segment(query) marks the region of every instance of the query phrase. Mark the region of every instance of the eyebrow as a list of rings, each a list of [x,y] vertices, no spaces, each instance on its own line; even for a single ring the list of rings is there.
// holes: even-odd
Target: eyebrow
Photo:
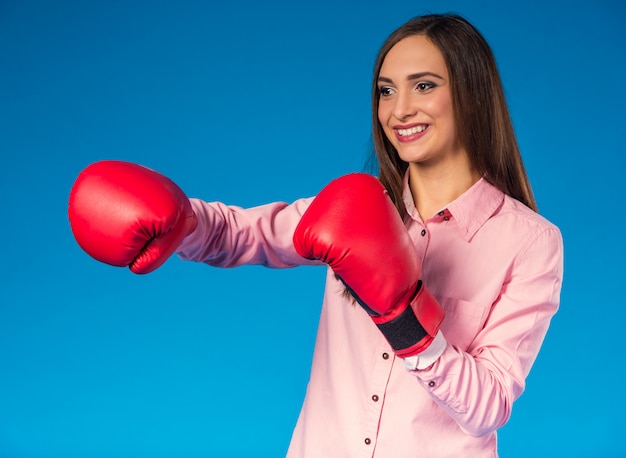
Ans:
[[[433,72],[427,72],[429,71],[425,72],[421,72],[408,75],[407,80],[410,81],[418,79],[420,79],[426,76],[430,76],[435,77],[442,80],[444,79],[443,77]],[[386,77],[380,76],[378,78],[379,83],[380,82],[393,83],[392,79]]]

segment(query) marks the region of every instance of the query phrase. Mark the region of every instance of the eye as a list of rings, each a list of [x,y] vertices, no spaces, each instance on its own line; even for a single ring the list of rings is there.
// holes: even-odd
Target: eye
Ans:
[[[434,83],[429,81],[421,81],[423,82],[418,82],[416,86],[416,90],[419,92],[426,92],[438,86]]]
[[[391,95],[395,92],[394,89],[388,86],[382,86],[378,88],[378,92],[381,97],[387,97]]]

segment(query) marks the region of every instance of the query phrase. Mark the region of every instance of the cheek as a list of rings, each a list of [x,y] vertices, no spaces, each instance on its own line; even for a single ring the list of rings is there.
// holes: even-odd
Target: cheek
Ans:
[[[449,98],[441,98],[443,99],[433,100],[428,110],[432,117],[437,120],[440,128],[451,134],[456,131],[456,126],[454,112],[452,102]]]
[[[446,97],[442,97],[437,101],[436,108],[438,111],[440,117],[448,119],[452,123],[454,123],[454,112],[453,105],[451,97],[448,94]]]
[[[451,106],[451,102],[447,97],[439,96],[432,97],[424,100],[421,105],[421,109],[432,117],[438,119],[447,118],[452,111]]]

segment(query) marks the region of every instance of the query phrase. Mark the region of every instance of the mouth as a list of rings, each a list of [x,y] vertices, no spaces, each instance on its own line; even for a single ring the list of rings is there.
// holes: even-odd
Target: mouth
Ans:
[[[428,124],[421,124],[417,125],[404,127],[396,127],[393,129],[397,139],[401,142],[405,143],[414,141],[422,136],[428,130],[429,126]]]

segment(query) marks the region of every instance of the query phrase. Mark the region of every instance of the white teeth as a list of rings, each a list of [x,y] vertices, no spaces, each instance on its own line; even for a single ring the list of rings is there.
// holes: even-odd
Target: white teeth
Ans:
[[[400,136],[407,136],[422,132],[426,129],[427,125],[421,125],[406,129],[398,129],[397,131]]]

